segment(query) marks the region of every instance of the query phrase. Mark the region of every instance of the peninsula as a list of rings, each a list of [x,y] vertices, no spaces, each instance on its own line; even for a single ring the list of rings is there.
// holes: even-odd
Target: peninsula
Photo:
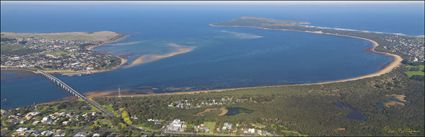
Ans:
[[[302,22],[287,20],[278,20],[266,18],[245,16],[228,21],[210,24],[210,26],[217,27],[240,27],[261,29],[272,30],[295,31],[311,33],[320,34],[343,36],[357,38],[370,41],[373,45],[371,51],[376,53],[383,54],[394,57],[394,62],[399,62],[401,57],[404,59],[404,63],[417,64],[424,62],[424,37],[422,36],[409,36],[401,34],[393,33],[371,32],[373,31],[358,30],[337,28],[323,27],[313,26],[306,22]],[[397,57],[398,54],[400,57]]]

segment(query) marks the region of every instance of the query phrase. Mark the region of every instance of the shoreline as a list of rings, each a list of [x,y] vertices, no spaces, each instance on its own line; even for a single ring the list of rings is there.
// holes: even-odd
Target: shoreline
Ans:
[[[88,45],[86,48],[85,46],[86,50],[94,50],[95,48],[103,46],[111,43],[120,41],[125,39],[129,36],[127,35],[119,34],[119,35],[115,37],[101,43],[93,45]]]
[[[377,54],[381,54],[387,56],[392,57],[392,61],[386,65],[386,66],[379,70],[375,72],[368,74],[355,77],[351,78],[336,80],[320,82],[313,83],[297,84],[290,84],[293,85],[314,85],[323,84],[334,83],[352,81],[361,79],[374,77],[382,75],[390,72],[394,69],[400,66],[402,60],[401,56],[394,54],[382,51],[376,51],[376,49],[379,45],[379,43],[371,39],[366,38],[362,37],[347,35],[339,34],[318,32],[312,31],[288,30],[290,29],[273,29],[261,27],[240,26],[223,26],[211,24],[209,24],[210,26],[217,27],[233,27],[252,28],[256,29],[273,30],[301,32],[314,34],[325,35],[331,35],[335,36],[348,37],[358,39],[365,40],[371,43],[373,47],[368,50],[371,52]]]
[[[324,35],[330,35],[354,38],[369,41],[373,46],[368,50],[376,54],[381,54],[387,56],[392,57],[392,61],[385,66],[381,69],[375,72],[368,74],[355,77],[337,80],[318,82],[313,83],[293,84],[286,84],[266,86],[256,86],[248,87],[230,88],[218,89],[206,90],[184,91],[180,92],[158,93],[139,93],[123,92],[120,97],[139,97],[150,96],[173,95],[179,95],[198,94],[207,93],[220,92],[251,89],[271,88],[275,88],[293,86],[303,86],[318,85],[339,83],[346,82],[354,81],[362,79],[370,78],[380,76],[386,74],[390,72],[399,66],[400,66],[402,59],[399,55],[381,51],[376,51],[376,48],[380,45],[376,41],[366,38],[355,36],[338,34],[318,32],[314,31],[305,31],[282,29],[273,29],[260,27],[238,26],[221,26],[210,24],[210,26],[221,27],[240,27],[249,28],[270,30],[291,31],[308,33]],[[106,90],[108,91],[90,91],[83,94],[90,98],[99,97],[116,97],[118,96],[116,91]],[[115,67],[119,67],[118,68],[125,64],[129,60],[119,57],[123,62],[119,65]],[[110,71],[110,70],[99,71],[99,72]],[[139,58],[144,56],[142,54]],[[147,63],[146,61],[141,63]],[[59,100],[67,99],[63,98]],[[56,100],[52,102],[57,102]]]
[[[379,70],[368,74],[355,77],[337,80],[326,81],[320,82],[311,83],[295,84],[276,85],[266,86],[257,86],[249,87],[231,88],[217,89],[207,90],[185,91],[181,92],[159,93],[134,93],[128,92],[120,97],[134,97],[147,96],[170,95],[179,95],[196,94],[216,92],[232,91],[239,90],[253,89],[262,88],[275,88],[291,86],[304,86],[317,85],[330,84],[346,82],[354,81],[369,78],[380,76],[386,74],[390,72],[401,65],[402,58],[398,55],[386,52],[380,51],[376,51],[376,49],[379,45],[379,43],[373,40],[366,38],[355,36],[338,34],[326,33],[320,33],[312,31],[300,31],[296,30],[278,29],[273,29],[258,27],[246,27],[247,28],[264,29],[269,30],[292,31],[308,33],[326,35],[332,35],[336,36],[349,37],[357,39],[365,40],[371,43],[372,47],[368,50],[376,54],[381,54],[387,56],[392,57],[392,61],[387,64],[386,66]],[[84,94],[89,94],[93,97],[116,97],[115,92],[111,91],[104,91],[104,93],[100,93],[101,91],[97,91],[93,92],[87,92]],[[219,26],[210,24],[210,26],[223,27],[243,27],[245,26]],[[95,94],[99,93],[101,94]]]

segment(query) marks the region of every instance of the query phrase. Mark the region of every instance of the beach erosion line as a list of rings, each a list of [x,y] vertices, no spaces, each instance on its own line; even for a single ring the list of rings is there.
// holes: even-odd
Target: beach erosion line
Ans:
[[[182,54],[184,54],[192,51],[195,48],[191,47],[185,46],[174,43],[168,43],[167,46],[171,47],[174,51],[169,53],[163,54],[156,54],[142,55],[138,57],[134,60],[128,65],[125,67],[131,67],[146,63],[157,61],[161,59],[167,58],[175,56]]]

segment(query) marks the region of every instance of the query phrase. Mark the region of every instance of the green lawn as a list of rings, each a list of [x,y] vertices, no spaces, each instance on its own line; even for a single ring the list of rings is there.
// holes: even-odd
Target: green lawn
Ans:
[[[212,134],[215,129],[216,122],[204,122],[204,124],[207,128],[208,126],[209,132],[207,132]]]
[[[106,105],[102,105],[106,108],[105,109],[111,112],[113,112],[115,117],[119,117],[121,115],[117,114],[119,113],[115,111],[112,105],[113,104],[110,104]]]
[[[407,67],[408,69],[415,68],[419,68],[420,70],[424,70],[425,66],[425,65],[417,65],[419,66],[408,65]]]
[[[405,73],[409,76],[407,77],[411,77],[415,75],[424,76],[425,76],[425,72],[421,71],[406,71]]]
[[[22,55],[31,54],[37,52],[38,52],[38,50],[30,49],[26,47],[21,45],[9,44],[2,44],[1,47],[1,54],[4,55]]]
[[[414,66],[412,65],[408,65],[407,68],[408,72],[407,70],[405,73],[408,77],[411,77],[417,75],[421,76],[425,76],[425,72],[423,71],[425,66],[423,65]]]
[[[52,51],[46,54],[50,54],[58,57],[63,56],[65,56],[69,54],[67,51],[63,50],[58,50],[56,51]]]

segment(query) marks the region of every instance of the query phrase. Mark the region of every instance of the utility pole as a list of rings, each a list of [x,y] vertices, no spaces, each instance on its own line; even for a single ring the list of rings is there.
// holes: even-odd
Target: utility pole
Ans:
[[[121,94],[120,87],[118,87],[118,96],[121,100]]]

